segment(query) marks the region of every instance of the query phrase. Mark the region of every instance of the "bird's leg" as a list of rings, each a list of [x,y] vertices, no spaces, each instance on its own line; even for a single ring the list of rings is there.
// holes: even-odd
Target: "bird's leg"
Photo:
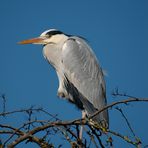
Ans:
[[[79,139],[82,140],[83,133],[83,129],[84,125],[81,125],[79,135]],[[82,110],[82,118],[83,120],[86,116],[86,114],[85,110]]]

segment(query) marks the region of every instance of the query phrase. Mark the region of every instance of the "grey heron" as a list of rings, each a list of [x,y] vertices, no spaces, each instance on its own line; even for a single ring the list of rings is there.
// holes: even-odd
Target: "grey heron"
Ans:
[[[88,44],[83,38],[76,36],[66,34],[58,30],[54,29],[49,29],[51,30],[44,31],[39,37],[26,40],[20,42],[20,44],[43,44],[43,54],[49,63],[53,66],[56,71],[59,81],[58,96],[66,99],[70,102],[74,104],[80,109],[89,117],[97,111],[103,108],[107,104],[106,97],[106,90],[104,76],[102,70],[96,57],[90,46]],[[109,111],[105,110],[94,117],[93,120],[104,125],[108,126],[109,122],[108,116],[108,112]]]

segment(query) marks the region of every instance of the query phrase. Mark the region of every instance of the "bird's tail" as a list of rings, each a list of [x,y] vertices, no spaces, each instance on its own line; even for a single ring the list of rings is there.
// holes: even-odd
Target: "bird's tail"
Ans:
[[[92,103],[81,94],[79,92],[79,97],[83,105],[84,109],[86,112],[89,118],[90,118],[94,121],[98,123],[100,125],[105,128],[109,128],[109,120],[108,111],[107,109],[103,110],[105,111],[99,112],[100,111],[105,107],[105,104],[102,108],[96,109]]]

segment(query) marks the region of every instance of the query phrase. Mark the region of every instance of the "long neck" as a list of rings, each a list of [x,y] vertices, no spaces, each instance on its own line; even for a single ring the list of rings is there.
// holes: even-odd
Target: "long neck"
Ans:
[[[56,41],[55,38],[52,38],[52,39],[54,42],[54,44],[48,44],[44,46],[43,50],[43,54],[44,56],[52,66],[56,69],[58,69],[58,68],[60,65],[62,58],[61,60],[62,56],[62,49],[63,45],[68,38],[67,36],[63,35],[64,36],[60,36],[56,38]]]

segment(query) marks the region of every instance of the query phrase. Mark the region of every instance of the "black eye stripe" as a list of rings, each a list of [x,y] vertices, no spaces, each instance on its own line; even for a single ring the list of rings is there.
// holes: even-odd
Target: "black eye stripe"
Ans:
[[[63,34],[63,32],[57,30],[51,31],[50,31],[45,34],[49,36],[47,37],[52,37],[50,36],[58,34]]]

